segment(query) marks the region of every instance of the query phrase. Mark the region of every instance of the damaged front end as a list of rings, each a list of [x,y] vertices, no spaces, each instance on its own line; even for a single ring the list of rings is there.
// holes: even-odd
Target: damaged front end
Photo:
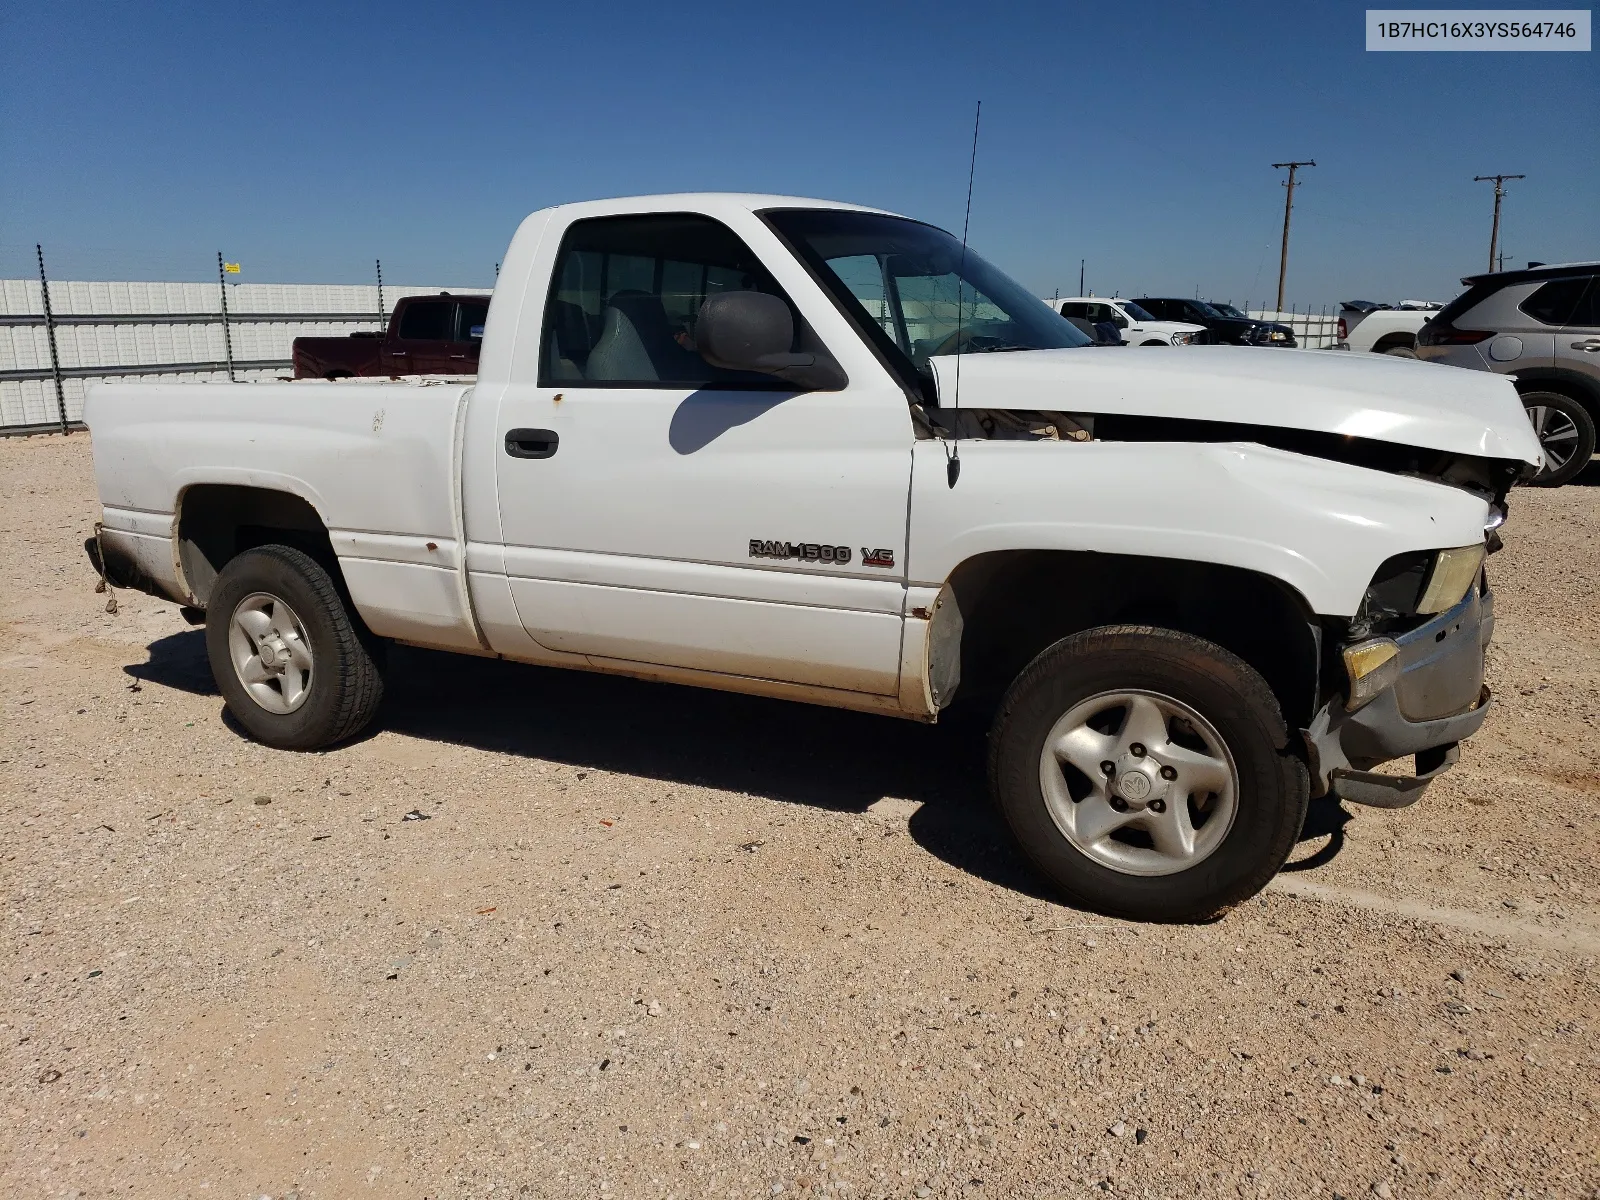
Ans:
[[[922,410],[926,433],[957,439],[1000,439],[1127,442],[1252,443],[1317,458],[1458,487],[1490,501],[1496,527],[1505,520],[1508,493],[1513,486],[1531,479],[1539,469],[1534,463],[1394,443],[1389,441],[1302,429],[1200,419],[1036,410],[963,408]]]
[[[1334,526],[1308,520],[1305,538],[1326,537],[1330,529],[1366,530],[1387,555],[1363,590],[1349,571],[1367,572],[1378,555],[1345,554],[1338,591],[1308,613],[1320,659],[1303,736],[1314,792],[1384,807],[1407,805],[1457,757],[1457,743],[1480,728],[1492,703],[1484,683],[1484,652],[1493,630],[1494,602],[1483,563],[1499,546],[1510,488],[1535,474],[1544,460],[1514,389],[1507,380],[1395,361],[1360,361],[1334,354],[1276,355],[1248,349],[1204,347],[1180,354],[1105,355],[1075,349],[961,356],[931,359],[938,404],[924,411],[926,435],[945,438],[1026,439],[1070,442],[1256,445],[1298,457],[1357,468],[1338,486],[1322,488]],[[1459,503],[1448,505],[1453,518],[1434,525],[1427,498],[1362,475],[1363,470],[1426,482],[1481,500],[1482,531]],[[1413,755],[1415,773],[1402,777],[1375,768]],[[1238,532],[1254,529],[1258,519],[1235,506],[1229,510]],[[1225,489],[1194,499],[1208,506],[1227,502]],[[1270,504],[1281,476],[1259,494]]]
[[[1494,597],[1481,570],[1460,600],[1444,612],[1386,624],[1382,633],[1351,639],[1350,629],[1327,628],[1339,622],[1325,620],[1324,689],[1327,699],[1303,733],[1314,795],[1331,793],[1355,803],[1388,808],[1404,807],[1418,799],[1429,782],[1457,761],[1459,743],[1481,728],[1494,701],[1484,679],[1485,653],[1494,629]],[[1414,775],[1377,772],[1374,767],[1414,755]]]
[[[1484,679],[1485,653],[1494,629],[1494,600],[1485,569],[1487,556],[1502,548],[1498,530],[1506,518],[1508,491],[1536,470],[1533,464],[1310,431],[1176,418],[1034,411],[961,409],[929,412],[930,433],[964,439],[1081,442],[1189,442],[1248,443],[1457,488],[1482,500],[1487,508],[1482,540],[1472,545],[1405,552],[1383,562],[1366,588],[1358,610],[1351,617],[1315,617],[1321,656],[1313,717],[1301,732],[1314,796],[1332,794],[1353,804],[1400,808],[1418,800],[1430,782],[1459,759],[1459,743],[1481,728],[1493,703]],[[1410,774],[1376,768],[1412,757]]]

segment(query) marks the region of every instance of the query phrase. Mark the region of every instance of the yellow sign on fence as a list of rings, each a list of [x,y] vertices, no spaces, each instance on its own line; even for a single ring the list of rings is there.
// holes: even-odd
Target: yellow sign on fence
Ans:
[[[241,264],[237,263],[223,263],[224,269],[227,273],[236,274],[241,272]]]

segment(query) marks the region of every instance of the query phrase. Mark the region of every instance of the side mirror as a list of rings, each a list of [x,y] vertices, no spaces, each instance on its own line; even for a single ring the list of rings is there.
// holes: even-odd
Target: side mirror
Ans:
[[[839,363],[825,352],[790,352],[794,337],[793,317],[787,304],[778,297],[755,291],[733,291],[709,297],[702,305],[694,329],[695,345],[706,362],[721,369],[761,373],[785,380],[804,390],[841,390],[849,380]]]

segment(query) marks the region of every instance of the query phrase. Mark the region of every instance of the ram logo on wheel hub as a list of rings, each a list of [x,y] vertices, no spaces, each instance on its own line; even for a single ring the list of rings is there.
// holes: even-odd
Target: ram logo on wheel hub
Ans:
[[[1118,792],[1127,800],[1137,803],[1146,800],[1154,789],[1153,780],[1141,771],[1135,770],[1118,777],[1116,787]]]

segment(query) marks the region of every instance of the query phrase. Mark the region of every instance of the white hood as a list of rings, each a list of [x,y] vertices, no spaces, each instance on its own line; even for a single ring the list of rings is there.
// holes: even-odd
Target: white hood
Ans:
[[[1202,346],[1159,352],[1099,348],[979,353],[960,355],[959,403],[956,394],[956,356],[932,358],[941,406],[1193,419],[1323,432],[1483,457],[1542,464],[1542,451],[1513,387],[1505,376],[1386,356],[1355,356],[1347,352],[1242,347]]]

